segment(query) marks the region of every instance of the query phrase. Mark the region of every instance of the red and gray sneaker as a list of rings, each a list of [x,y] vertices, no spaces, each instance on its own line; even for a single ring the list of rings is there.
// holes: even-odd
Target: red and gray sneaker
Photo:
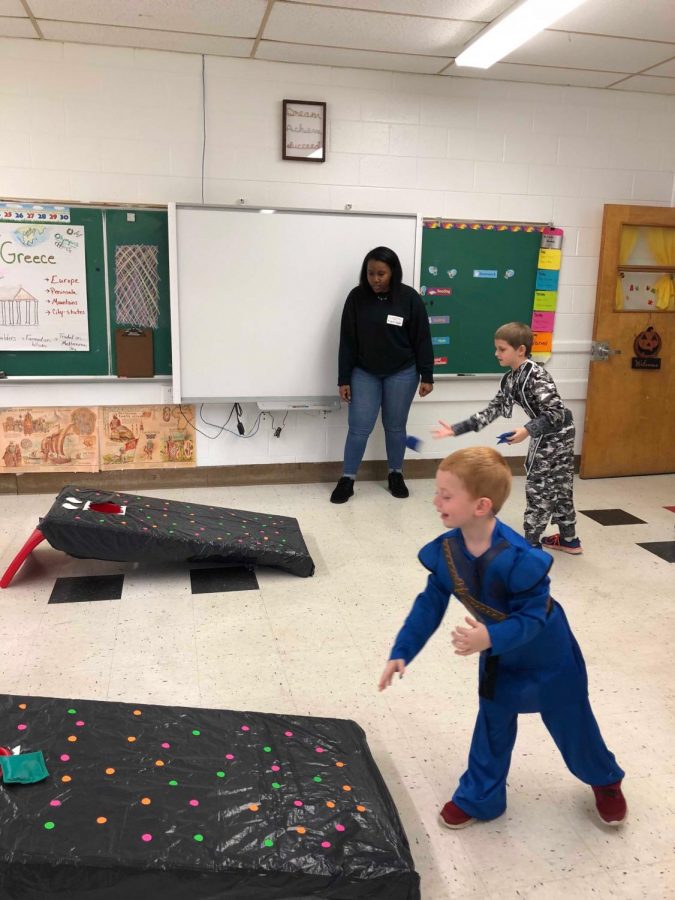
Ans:
[[[627,814],[627,804],[621,789],[622,781],[604,786],[592,786],[595,797],[597,812],[604,823],[611,826],[617,826],[621,824],[625,821]]]
[[[582,554],[583,552],[579,538],[576,537],[569,540],[565,539],[559,534],[555,534],[541,539],[541,545],[543,549],[558,550],[571,554],[576,555]]]
[[[440,815],[443,824],[450,829],[460,829],[470,825],[478,820],[466,813],[452,801],[448,801],[441,810]]]

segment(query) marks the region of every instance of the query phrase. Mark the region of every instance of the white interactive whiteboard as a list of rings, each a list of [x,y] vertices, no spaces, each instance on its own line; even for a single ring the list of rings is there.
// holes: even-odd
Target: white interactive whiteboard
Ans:
[[[281,209],[271,213],[249,208],[178,205],[169,207],[169,244],[171,275],[173,402],[295,400],[316,401],[337,396],[337,360],[341,312],[348,293],[358,282],[362,261],[368,251],[379,245],[391,247],[401,258],[404,283],[413,284],[416,253],[417,216],[411,215],[348,213]]]

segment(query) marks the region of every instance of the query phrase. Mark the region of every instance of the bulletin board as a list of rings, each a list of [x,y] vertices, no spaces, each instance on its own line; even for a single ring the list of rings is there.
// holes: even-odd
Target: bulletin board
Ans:
[[[511,321],[531,323],[543,225],[483,223],[424,219],[423,224],[419,290],[428,312],[435,358],[434,375],[488,374],[503,372],[494,356],[493,336],[498,326]]]
[[[88,324],[87,349],[0,350],[0,368],[9,376],[107,376],[116,374],[114,333],[117,327],[138,322],[129,321],[132,316],[149,316],[152,321],[154,374],[171,374],[171,343],[167,210],[70,206],[69,221],[44,227],[58,230],[64,241],[78,239],[74,232],[78,232],[85,245],[84,276],[81,292]],[[139,274],[135,278],[130,276],[131,271]]]

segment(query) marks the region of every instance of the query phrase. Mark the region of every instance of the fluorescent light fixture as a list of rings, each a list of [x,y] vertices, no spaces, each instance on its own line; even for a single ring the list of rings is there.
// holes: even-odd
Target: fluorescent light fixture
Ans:
[[[455,65],[487,69],[540,32],[587,0],[524,0],[522,2],[498,18],[479,35],[455,60]]]
[[[265,209],[261,209],[258,211],[262,214],[273,214],[277,211],[275,209],[271,209],[263,208]]]

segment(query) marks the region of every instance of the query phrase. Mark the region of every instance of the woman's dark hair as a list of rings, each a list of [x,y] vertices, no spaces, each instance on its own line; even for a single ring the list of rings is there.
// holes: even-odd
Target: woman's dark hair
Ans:
[[[361,269],[359,285],[364,291],[373,292],[367,280],[367,268],[370,260],[376,260],[385,263],[391,270],[391,279],[389,291],[393,294],[399,291],[402,281],[402,268],[399,258],[395,252],[389,248],[381,246],[373,249],[365,256]]]

